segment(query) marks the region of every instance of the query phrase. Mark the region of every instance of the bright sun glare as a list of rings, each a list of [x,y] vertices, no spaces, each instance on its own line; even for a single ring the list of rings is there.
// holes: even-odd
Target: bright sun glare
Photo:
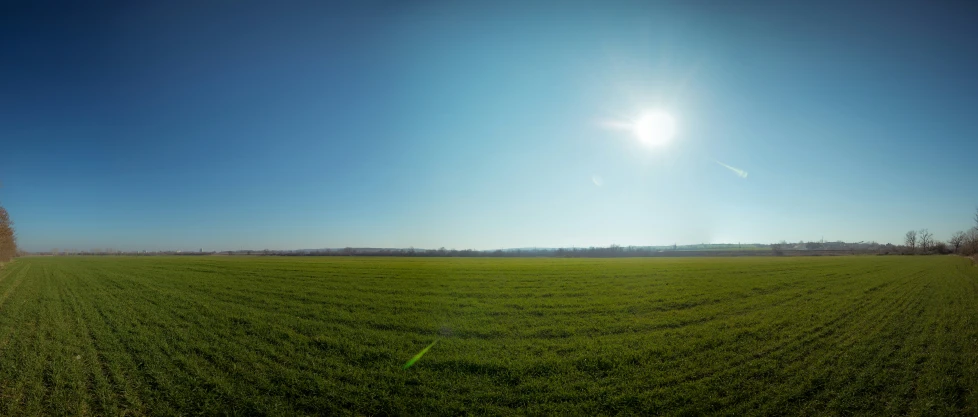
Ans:
[[[632,128],[633,132],[642,143],[653,146],[660,146],[669,143],[675,135],[676,131],[676,124],[675,120],[670,114],[660,111],[651,111],[645,113],[632,123]]]

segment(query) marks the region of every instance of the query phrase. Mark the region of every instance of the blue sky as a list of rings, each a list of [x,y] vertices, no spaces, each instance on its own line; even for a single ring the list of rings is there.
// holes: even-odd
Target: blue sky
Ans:
[[[4,5],[0,11],[0,202],[10,211],[25,249],[281,249],[356,246],[477,248],[818,240],[901,242],[904,231],[928,227],[940,239],[969,226],[978,198],[974,182],[978,149],[978,19],[966,3],[887,3],[886,7],[855,3],[611,2],[578,3],[366,2],[352,8],[323,3],[215,1],[152,5],[142,2],[102,3],[100,7]],[[629,122],[650,108],[670,113],[679,131],[667,146],[646,147],[628,131],[608,128],[608,121]],[[749,173],[746,179],[719,165],[718,161]]]

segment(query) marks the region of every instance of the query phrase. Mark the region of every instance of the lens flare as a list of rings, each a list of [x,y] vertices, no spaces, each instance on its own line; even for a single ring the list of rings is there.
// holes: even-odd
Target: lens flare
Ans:
[[[718,164],[726,168],[742,178],[747,178],[748,174],[746,171],[730,166],[719,161],[714,161]]]
[[[436,340],[422,350],[403,365],[402,369],[407,369],[413,365],[430,349],[437,344],[438,340]]]

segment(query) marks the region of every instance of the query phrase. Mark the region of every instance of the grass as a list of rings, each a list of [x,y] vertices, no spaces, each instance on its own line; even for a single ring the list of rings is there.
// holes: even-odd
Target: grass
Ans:
[[[978,409],[978,270],[963,257],[897,257],[606,259],[458,259],[206,257],[94,257],[22,258],[0,269],[0,415],[352,414],[686,414],[770,415],[774,414],[975,415]],[[410,369],[404,364],[437,341]]]

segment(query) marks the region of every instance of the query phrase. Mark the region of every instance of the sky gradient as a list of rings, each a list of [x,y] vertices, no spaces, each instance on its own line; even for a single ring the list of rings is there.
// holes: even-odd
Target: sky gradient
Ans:
[[[978,12],[967,3],[856,3],[610,2],[574,3],[366,2],[354,7],[312,2],[127,2],[52,6],[32,3],[0,7],[0,199],[16,223],[20,245],[27,250],[113,248],[122,250],[364,247],[475,248],[644,245],[828,240],[900,242],[906,230],[929,228],[939,240],[969,227],[978,199],[978,76]],[[648,108],[667,111],[677,120],[678,134],[666,147],[645,147],[628,132],[608,128],[608,121],[629,121]],[[746,178],[723,165],[748,172]]]

